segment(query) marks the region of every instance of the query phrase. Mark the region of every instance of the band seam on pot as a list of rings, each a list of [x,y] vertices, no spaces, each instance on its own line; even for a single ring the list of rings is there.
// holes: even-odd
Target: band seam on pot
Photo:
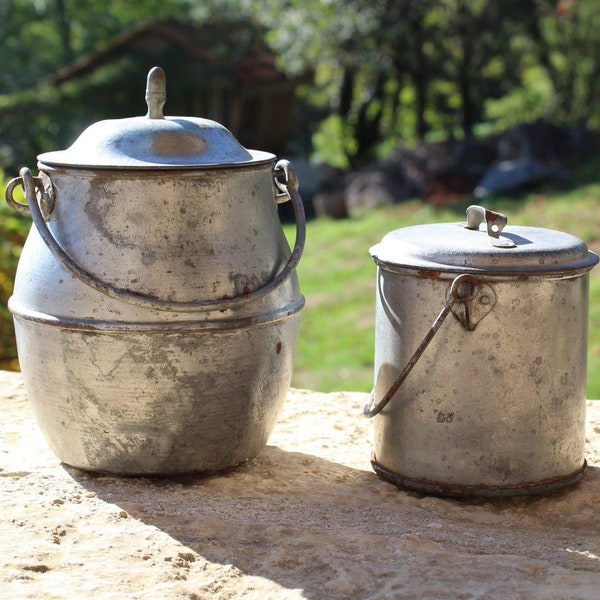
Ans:
[[[43,325],[65,329],[94,332],[123,333],[174,333],[185,332],[230,330],[263,326],[275,322],[284,320],[300,312],[306,302],[303,295],[296,301],[288,305],[284,308],[246,317],[216,319],[176,321],[134,322],[99,321],[52,316],[47,314],[29,309],[18,309],[13,306],[9,306],[14,318],[19,320],[33,322]]]

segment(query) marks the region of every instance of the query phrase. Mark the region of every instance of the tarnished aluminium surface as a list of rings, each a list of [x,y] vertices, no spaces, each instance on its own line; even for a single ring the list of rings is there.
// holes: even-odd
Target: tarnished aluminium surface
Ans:
[[[392,389],[448,298],[454,281],[468,272],[473,280],[468,302],[458,303],[451,310],[408,375],[374,418],[373,466],[379,475],[398,485],[433,494],[456,496],[481,495],[508,495],[548,491],[577,480],[583,474],[584,458],[588,303],[588,272],[599,259],[573,236],[534,228],[507,227],[501,234],[514,242],[514,248],[491,246],[486,231],[469,231],[453,223],[396,230],[370,251],[378,265],[376,311],[375,380],[372,402],[376,404]]]
[[[36,417],[52,449],[66,463],[85,469],[125,474],[169,474],[229,468],[257,454],[265,444],[289,387],[303,299],[295,270],[302,252],[305,232],[304,215],[292,166],[268,154],[245,150],[232,138],[223,143],[223,128],[177,118],[166,143],[161,112],[149,102],[145,137],[130,140],[130,119],[123,126],[127,144],[119,141],[117,120],[108,127],[110,143],[89,149],[84,132],[82,148],[43,155],[37,179],[26,170],[6,189],[11,205],[14,187],[23,184],[34,222],[21,256],[10,306],[13,313],[21,368]],[[296,243],[290,251],[277,215],[277,202],[291,199],[296,217]],[[132,152],[143,153],[147,165],[128,168]],[[98,163],[98,156],[111,156],[106,165]],[[189,141],[189,129],[199,137],[195,142]],[[68,164],[79,155],[83,164]]]

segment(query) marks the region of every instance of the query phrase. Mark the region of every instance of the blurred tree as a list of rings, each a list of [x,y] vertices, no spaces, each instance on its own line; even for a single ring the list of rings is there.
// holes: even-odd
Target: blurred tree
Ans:
[[[71,26],[68,15],[65,0],[55,0],[55,10],[57,25],[57,29],[60,39],[62,51],[62,62],[65,64],[72,61],[74,57],[71,32]]]
[[[311,64],[317,65],[316,88],[310,91],[310,100],[323,109],[323,119],[315,126],[314,137],[319,147],[343,153],[345,159],[337,161],[339,166],[357,167],[395,146],[400,139],[411,141],[422,140],[430,132],[465,138],[473,137],[476,128],[485,118],[486,101],[500,97],[525,83],[523,38],[531,34],[531,21],[536,19],[537,0],[317,0],[257,1],[245,0],[245,9],[268,24],[270,41],[280,53],[287,69],[300,70]],[[229,0],[213,0],[213,4],[226,5]]]
[[[600,126],[600,108],[596,100],[600,83],[600,12],[597,0],[537,0],[533,3],[533,9],[527,22],[529,37],[532,51],[545,71],[552,88],[552,92],[547,109],[548,114],[558,122],[579,126]]]
[[[82,124],[89,125],[89,105],[72,104],[65,110],[71,96],[77,95],[71,84],[59,90],[46,84],[47,78],[74,58],[99,48],[125,29],[146,19],[163,18],[189,19],[189,0],[147,0],[139,4],[125,0],[0,0],[0,36],[4,43],[0,47],[0,60],[3,67],[0,71],[0,166],[14,171],[24,162],[30,163],[41,148],[54,148],[57,141],[72,141],[74,133],[81,132]]]
[[[431,18],[435,20],[435,79],[446,84],[441,86],[434,81],[437,109],[451,118],[445,120],[452,129],[448,132],[455,135],[459,124],[461,136],[467,139],[473,137],[476,125],[482,121],[486,99],[500,97],[513,88],[522,85],[521,52],[515,42],[523,32],[522,22],[531,12],[531,0],[448,0],[438,4],[431,10]]]
[[[303,136],[316,144],[315,152],[341,167],[357,167],[392,150],[400,139],[412,143],[431,135],[470,138],[482,125],[527,116],[549,116],[562,123],[600,126],[600,110],[594,101],[600,74],[600,15],[596,0],[203,0],[147,0],[137,3],[124,0],[4,0],[0,1],[0,58],[4,67],[0,74],[0,112],[8,103],[10,119],[19,105],[21,113],[36,105],[35,120],[46,121],[45,128],[65,127],[51,120],[44,108],[53,101],[53,90],[41,89],[29,96],[15,96],[9,103],[4,95],[34,88],[67,60],[98,48],[124,29],[146,18],[170,18],[199,20],[220,16],[236,20],[255,20],[268,28],[267,40],[281,57],[281,67],[292,74],[315,68],[315,85],[303,89],[305,104]]]
[[[289,0],[283,3],[273,0],[258,3],[248,0],[247,7],[258,18],[267,24],[269,31],[268,40],[281,55],[285,68],[297,72],[309,66],[316,66],[316,87],[310,93],[310,100],[322,109],[324,118],[315,130],[315,136],[325,144],[329,144],[333,131],[342,138],[338,148],[345,156],[337,165],[355,167],[376,157],[382,138],[390,134],[397,136],[397,123],[402,117],[401,91],[412,80],[416,90],[417,135],[422,136],[426,133],[426,94],[429,65],[424,43],[427,11],[436,3],[432,0],[325,0]]]
[[[0,0],[0,38],[4,42],[0,46],[0,61],[4,68],[0,72],[0,95],[33,87],[73,58],[98,48],[124,29],[145,19],[178,18],[187,19],[192,0],[145,0],[141,3],[127,0],[30,0]]]

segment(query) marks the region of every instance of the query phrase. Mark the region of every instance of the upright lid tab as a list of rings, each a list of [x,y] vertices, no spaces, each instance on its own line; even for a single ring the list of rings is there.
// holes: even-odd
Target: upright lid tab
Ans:
[[[79,168],[144,169],[223,167],[270,161],[275,158],[271,153],[245,149],[224,126],[212,120],[193,117],[164,117],[163,108],[166,101],[166,75],[160,67],[153,67],[147,76],[146,100],[148,108],[147,116],[98,121],[86,129],[68,149],[44,153],[38,156],[38,160],[45,165]]]

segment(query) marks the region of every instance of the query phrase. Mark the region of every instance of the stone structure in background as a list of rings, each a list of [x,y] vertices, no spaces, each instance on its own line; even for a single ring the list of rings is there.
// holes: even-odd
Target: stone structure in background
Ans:
[[[326,204],[321,214],[334,217],[360,214],[378,206],[390,205],[418,197],[436,205],[450,204],[456,197],[471,194],[481,198],[491,194],[512,192],[550,180],[561,181],[568,177],[569,168],[600,148],[598,133],[556,126],[544,121],[537,122],[520,125],[501,134],[467,141],[453,140],[436,143],[423,143],[415,148],[400,148],[387,160],[374,163],[354,173],[339,174],[335,183],[330,181],[331,195],[337,199],[331,210]]]

